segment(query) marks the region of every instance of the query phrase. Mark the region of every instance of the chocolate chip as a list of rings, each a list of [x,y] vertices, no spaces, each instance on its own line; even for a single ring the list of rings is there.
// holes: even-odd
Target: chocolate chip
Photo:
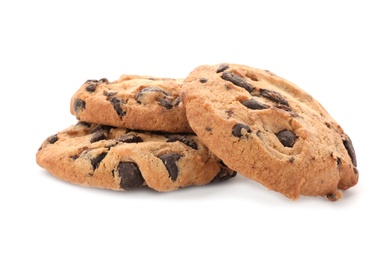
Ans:
[[[167,109],[171,109],[173,106],[169,100],[165,99],[161,98],[163,99],[159,99],[158,102],[159,104]]]
[[[53,135],[47,138],[47,141],[51,144],[53,144],[58,141],[58,135],[56,134],[54,135]]]
[[[340,157],[338,157],[336,158],[337,168],[340,168],[341,166],[341,164],[342,162]]]
[[[119,92],[115,91],[110,91],[110,92],[105,90],[103,93],[104,96],[111,97],[117,94]]]
[[[338,200],[338,198],[335,193],[329,193],[331,194],[327,194],[326,197],[329,199],[327,200],[334,201]]]
[[[102,140],[105,140],[107,136],[107,131],[106,131],[102,129],[99,130],[93,133],[93,135],[91,139],[90,140],[91,144],[92,143]]]
[[[85,101],[84,101],[80,99],[76,99],[74,102],[74,106],[73,107],[76,114],[77,114],[86,108],[86,104]]]
[[[357,167],[357,165],[356,154],[351,140],[346,134],[345,137],[343,140],[344,147],[345,147],[351,159],[354,166]]]
[[[197,143],[192,139],[191,138],[184,135],[172,135],[168,138],[167,142],[174,142],[178,141],[183,143],[188,146],[196,150],[198,149]]]
[[[229,65],[224,63],[225,64],[221,64],[218,68],[216,72],[217,73],[223,72],[224,71],[228,69],[229,67]]]
[[[99,81],[99,83],[103,83],[108,84],[109,83],[108,79],[105,78],[101,78]]]
[[[69,159],[75,160],[79,158],[79,156],[77,155],[72,155],[68,157],[71,158]]]
[[[237,137],[241,137],[247,133],[250,133],[251,131],[250,127],[247,125],[240,123],[238,123],[234,125],[232,129],[232,135],[236,136]]]
[[[170,154],[165,154],[159,157],[161,159],[165,166],[167,170],[172,181],[174,181],[177,179],[179,170],[176,164],[176,161],[179,160],[181,156],[179,154],[175,153],[168,153]]]
[[[116,127],[113,126],[105,125],[99,124],[101,125],[98,125],[93,129],[90,131],[93,133],[103,130],[107,132],[111,130],[111,129]]]
[[[132,134],[127,134],[123,135],[115,139],[118,141],[126,143],[136,143],[143,142],[142,138],[136,135]]]
[[[91,126],[91,123],[84,121],[80,121],[75,125],[81,125],[88,128]]]
[[[258,101],[252,98],[252,99],[247,100],[243,102],[242,101],[242,106],[243,105],[248,108],[254,110],[260,110],[269,108],[269,106],[258,102]]]
[[[252,85],[242,78],[236,74],[231,72],[227,72],[229,71],[225,72],[221,75],[222,80],[223,79],[231,82],[235,85],[243,88],[249,92],[251,92],[254,88]]]
[[[280,132],[276,134],[276,135],[279,140],[283,145],[283,146],[288,147],[293,147],[294,144],[296,140],[296,135],[292,132],[288,130],[284,130]]]
[[[122,109],[121,105],[125,103],[122,99],[115,97],[111,97],[109,101],[110,101],[118,115],[121,117],[122,117],[127,113]]]
[[[236,176],[236,172],[234,170],[233,172],[231,171],[226,167],[221,167],[220,170],[216,176],[212,179],[210,183],[215,183],[225,181],[230,179]]]
[[[166,109],[170,109],[173,107],[172,98],[169,93],[162,89],[158,87],[148,87],[143,89],[136,95],[136,99],[139,104],[146,104],[154,100],[158,101],[158,104],[166,108]],[[179,105],[180,100],[175,100]]]
[[[87,80],[84,84],[98,83],[98,80],[88,79],[90,80]]]
[[[141,99],[143,95],[147,94],[145,93],[154,92],[158,92],[162,93],[166,96],[169,96],[169,94],[165,91],[162,89],[158,87],[148,87],[143,89],[136,95],[136,99],[139,103],[143,103],[138,99]]]
[[[204,78],[200,78],[199,81],[201,83],[205,83],[209,80],[205,78]]]
[[[117,169],[120,179],[120,187],[125,190],[131,190],[129,189],[140,187],[144,182],[144,180],[140,171],[137,164],[132,162],[120,162]]]
[[[95,91],[97,86],[99,85],[96,83],[89,83],[91,84],[87,85],[85,89],[87,90],[85,91],[91,92],[91,93]]]
[[[281,94],[275,91],[264,89],[260,89],[260,95],[269,99],[275,102],[282,104],[286,106],[289,106],[288,102],[281,96]]]
[[[100,154],[96,157],[92,159],[91,160],[91,164],[93,168],[94,171],[99,166],[100,162],[104,159],[107,154],[108,153],[104,152]]]

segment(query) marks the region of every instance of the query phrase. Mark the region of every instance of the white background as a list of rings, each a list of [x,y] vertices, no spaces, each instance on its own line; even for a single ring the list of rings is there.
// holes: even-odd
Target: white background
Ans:
[[[391,259],[392,216],[391,211],[391,133],[390,126],[391,110],[390,99],[392,67],[391,10],[386,1],[241,1],[111,1],[4,1],[0,2],[1,135],[2,139],[0,205],[0,259],[249,259]],[[124,73],[171,77],[185,77],[189,71],[201,64],[216,64],[221,62],[238,63],[270,70],[298,85],[316,98],[342,126],[352,139],[357,155],[360,178],[358,185],[343,193],[343,198],[335,203],[320,197],[302,197],[295,202],[241,176],[222,184],[188,188],[168,193],[159,193],[146,189],[122,193],[81,187],[57,180],[35,163],[35,154],[44,139],[76,122],[69,110],[70,96],[88,79],[106,78],[114,80]]]

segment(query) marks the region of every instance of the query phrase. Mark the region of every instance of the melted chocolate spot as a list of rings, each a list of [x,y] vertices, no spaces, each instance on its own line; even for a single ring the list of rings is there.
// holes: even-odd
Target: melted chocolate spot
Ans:
[[[228,69],[229,67],[229,65],[224,63],[225,64],[221,64],[218,68],[216,72],[217,73],[223,72],[224,71]]]
[[[114,108],[117,114],[121,117],[122,117],[127,113],[122,109],[121,104],[122,104],[126,103],[121,99],[116,97],[112,97],[109,101],[110,101]]]
[[[285,106],[289,106],[288,102],[281,96],[281,94],[275,91],[264,89],[260,89],[260,95],[269,99],[275,102],[285,105]]]
[[[174,142],[178,141],[183,143],[188,146],[196,150],[198,149],[197,143],[192,139],[186,136],[182,135],[172,135],[168,138],[167,142]]]
[[[232,82],[233,84],[242,88],[243,88],[249,92],[251,92],[254,88],[251,84],[247,82],[247,81],[236,74],[231,72],[224,72],[221,76],[222,79]]]
[[[86,104],[85,101],[84,101],[80,99],[76,99],[74,102],[74,106],[73,107],[76,114],[77,114],[86,108]]]
[[[165,166],[167,170],[172,181],[176,181],[178,174],[179,171],[176,163],[180,158],[181,157],[179,154],[175,153],[168,153],[170,154],[166,154],[159,157],[161,159]]]
[[[241,137],[245,134],[244,131],[247,133],[250,133],[251,131],[250,127],[247,125],[240,123],[236,124],[235,124],[232,129],[232,135],[237,137]]]
[[[292,132],[288,130],[284,130],[280,132],[276,134],[276,135],[279,140],[283,145],[283,146],[288,147],[293,147],[294,143],[295,145],[296,138],[295,134]]]
[[[254,110],[260,110],[269,108],[269,106],[264,104],[259,103],[258,101],[252,98],[252,99],[247,100],[243,102],[242,101],[242,106],[243,105],[248,108]]]
[[[93,170],[94,170],[99,167],[100,162],[104,159],[107,154],[108,153],[104,152],[100,154],[96,157],[92,159],[91,160],[91,164],[93,168]]]
[[[205,83],[209,80],[205,78],[204,78],[200,78],[199,81],[201,83]]]
[[[346,138],[344,139],[343,140],[344,147],[345,147],[351,159],[354,166],[357,167],[357,165],[356,154],[351,140],[346,134]]]
[[[120,179],[120,187],[124,189],[125,190],[131,190],[129,189],[140,187],[144,182],[144,180],[140,171],[137,164],[132,162],[120,162],[117,169]]]

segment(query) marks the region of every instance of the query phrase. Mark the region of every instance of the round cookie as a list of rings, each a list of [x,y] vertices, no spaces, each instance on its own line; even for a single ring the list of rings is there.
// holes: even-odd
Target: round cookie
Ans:
[[[182,97],[189,123],[202,142],[228,166],[243,175],[264,185],[268,188],[281,193],[294,201],[301,195],[316,196],[326,196],[331,200],[338,200],[341,196],[341,190],[345,190],[355,185],[358,181],[358,173],[355,152],[351,141],[340,126],[314,98],[292,83],[268,71],[237,64],[222,64],[218,65],[204,65],[193,70],[184,80]]]
[[[128,190],[142,186],[147,186],[159,192],[175,190],[179,188],[194,185],[200,185],[227,180],[237,174],[228,168],[200,142],[196,135],[190,134],[180,134],[182,135],[132,131],[128,129],[80,122],[58,133],[47,138],[36,153],[36,160],[39,165],[55,176],[65,181],[84,186],[118,190]]]
[[[116,81],[110,82],[106,79],[94,80],[87,80],[72,96],[70,109],[72,114],[79,120],[100,124],[110,125],[120,127],[150,131],[180,132],[189,133],[192,131],[187,121],[184,108],[180,98],[182,79],[156,78],[147,76],[129,75],[123,75]]]

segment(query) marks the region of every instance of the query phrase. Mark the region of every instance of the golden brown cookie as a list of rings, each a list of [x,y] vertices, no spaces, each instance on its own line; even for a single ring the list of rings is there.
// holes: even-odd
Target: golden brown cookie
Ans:
[[[186,118],[185,111],[180,98],[182,79],[156,78],[147,76],[129,75],[123,75],[116,81],[110,82],[106,79],[96,80],[87,80],[77,91],[72,97],[70,106],[71,112],[78,120],[133,129],[149,131],[182,132],[187,133],[192,132]]]
[[[183,83],[183,99],[189,123],[202,142],[227,165],[241,174],[264,185],[270,189],[277,191],[294,200],[301,195],[318,196],[327,196],[331,201],[341,198],[341,191],[354,186],[358,180],[358,173],[355,152],[351,141],[340,126],[314,98],[294,84],[268,71],[238,64],[201,65],[191,72]]]
[[[200,142],[196,135],[190,134],[169,134],[134,131],[124,128],[93,124],[85,122],[78,122],[78,124],[71,126],[64,130],[47,138],[43,143],[36,154],[36,160],[39,165],[58,178],[78,185],[117,190],[128,190],[142,186],[147,186],[158,191],[169,191],[192,185],[200,185],[227,180],[237,174],[228,168]]]

